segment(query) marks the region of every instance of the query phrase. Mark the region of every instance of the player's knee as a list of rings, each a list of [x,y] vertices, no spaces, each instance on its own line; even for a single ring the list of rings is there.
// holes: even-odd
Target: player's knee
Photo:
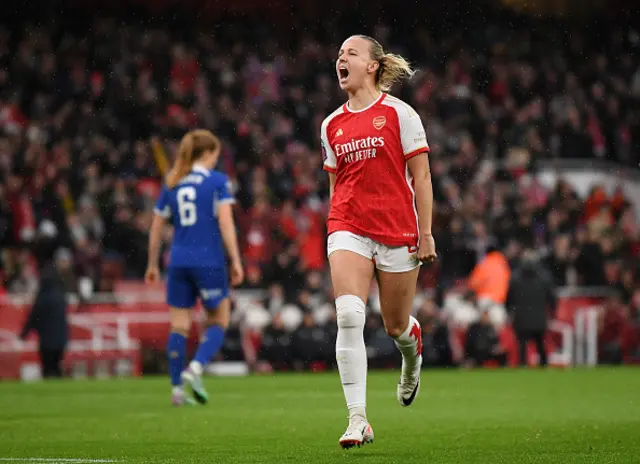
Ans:
[[[188,336],[191,326],[191,317],[190,312],[191,311],[173,308],[171,310],[171,331],[177,333]]]
[[[207,320],[207,326],[217,325],[226,330],[229,324],[229,316],[220,315],[217,311],[216,313],[212,313],[208,315]]]
[[[365,305],[361,298],[354,295],[344,295],[337,298],[335,302],[336,304],[337,324],[339,329],[364,329],[365,321]]]
[[[180,334],[186,337],[188,337],[190,330],[190,324],[175,323],[171,323],[171,332]]]
[[[221,327],[226,330],[230,321],[230,302],[229,298],[225,298],[220,301],[215,303],[217,304],[212,305],[215,309],[211,310],[207,315],[207,326],[216,325]]]

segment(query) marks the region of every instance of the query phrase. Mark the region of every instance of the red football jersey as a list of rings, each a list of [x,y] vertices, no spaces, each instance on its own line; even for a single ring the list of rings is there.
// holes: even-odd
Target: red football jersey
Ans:
[[[424,128],[419,116],[411,106],[392,96],[384,93],[372,105],[360,111],[351,111],[346,103],[325,119],[321,127],[321,138],[325,170],[336,174],[336,181],[327,225],[329,234],[336,231],[348,231],[371,239],[388,246],[416,246],[418,242],[418,221],[412,177],[407,165],[407,160],[429,150]]]

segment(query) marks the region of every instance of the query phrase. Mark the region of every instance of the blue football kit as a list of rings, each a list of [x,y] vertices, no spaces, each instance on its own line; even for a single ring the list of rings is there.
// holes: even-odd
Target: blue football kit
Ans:
[[[218,208],[225,203],[233,203],[234,199],[230,191],[230,182],[227,176],[220,172],[206,169],[197,165],[173,188],[163,187],[155,206],[154,213],[171,220],[174,227],[174,235],[171,247],[169,267],[167,273],[167,304],[177,308],[192,308],[199,296],[206,309],[215,309],[223,299],[229,295],[229,285],[226,267],[225,251],[218,220]]]

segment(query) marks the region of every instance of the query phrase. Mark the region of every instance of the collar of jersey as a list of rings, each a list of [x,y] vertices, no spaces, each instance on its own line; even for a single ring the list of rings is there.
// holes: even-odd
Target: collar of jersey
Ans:
[[[366,111],[374,106],[380,102],[385,98],[387,94],[385,92],[381,92],[381,94],[376,100],[366,107],[362,109],[358,110],[350,110],[349,106],[347,101],[344,105],[344,107],[347,112],[354,113],[360,113]]]
[[[196,172],[203,174],[207,176],[209,175],[209,170],[198,164],[194,164],[191,171]]]

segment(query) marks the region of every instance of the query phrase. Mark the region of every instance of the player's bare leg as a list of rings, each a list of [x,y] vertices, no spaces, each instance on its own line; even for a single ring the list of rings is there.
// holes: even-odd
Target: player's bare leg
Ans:
[[[403,406],[409,406],[415,400],[420,388],[420,376],[422,361],[422,335],[420,325],[416,319],[411,316],[413,301],[415,296],[417,279],[419,268],[407,272],[393,273],[378,270],[376,274],[379,284],[381,311],[386,331],[394,340],[403,357],[401,377],[397,387],[397,400]]]
[[[363,333],[365,322],[365,304],[369,290],[374,269],[372,261],[354,252],[342,250],[332,252],[329,258],[336,305],[338,332],[336,342],[336,358],[349,414],[349,426],[338,442],[345,449],[373,442],[373,431],[367,420],[366,409],[367,357]]]
[[[203,361],[198,361],[198,353],[196,353],[196,359],[192,360],[187,368],[182,372],[181,377],[184,383],[190,387],[197,402],[205,405],[208,401],[208,394],[205,388],[202,378],[205,366]],[[207,317],[207,327],[215,327],[219,330],[226,330],[229,324],[230,316],[230,298],[224,298],[215,310],[208,312]],[[201,345],[207,342],[203,338]],[[204,357],[208,358],[210,353]]]

